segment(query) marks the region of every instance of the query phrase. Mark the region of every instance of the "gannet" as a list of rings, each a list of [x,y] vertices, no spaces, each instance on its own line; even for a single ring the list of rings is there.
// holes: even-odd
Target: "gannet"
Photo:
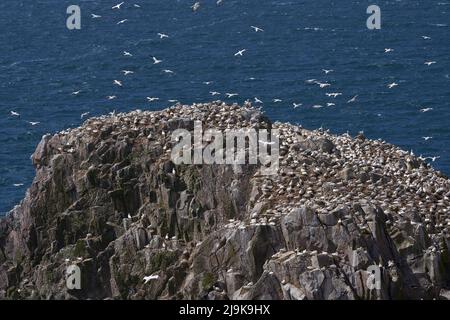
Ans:
[[[255,26],[251,26],[251,29],[252,27],[255,31],[256,32],[261,32],[265,31],[261,28]]]
[[[152,280],[156,280],[159,279],[159,275],[149,275],[151,276],[146,276],[142,279],[146,282],[144,282],[145,284],[150,281]]]
[[[347,101],[347,103],[350,103],[355,102],[358,96],[359,95],[355,95],[354,97]]]
[[[160,33],[158,33],[158,36],[161,38],[159,39],[168,38],[170,37],[166,34]]]
[[[342,93],[327,93],[325,94],[329,97],[337,98],[335,97],[342,95]]]
[[[243,53],[247,51],[246,49],[241,49],[243,50],[239,50],[236,54],[235,52],[234,56],[243,56]]]
[[[435,162],[438,158],[439,160],[440,156],[436,156],[432,157],[425,157],[425,159],[429,159],[433,161],[431,162]]]
[[[200,2],[195,2],[194,5],[191,6],[191,7],[194,12],[198,10],[200,7]]]
[[[112,7],[112,9],[120,9],[121,7],[124,3],[125,2],[122,2]]]
[[[258,142],[264,145],[272,145],[276,142],[269,142],[261,140],[258,140]]]
[[[387,85],[389,89],[391,89],[399,85],[395,82],[392,83]]]
[[[317,84],[318,84],[320,88],[325,88],[331,85],[328,83],[314,82]]]
[[[158,60],[157,58],[153,56],[152,58],[154,62],[153,64],[158,64],[162,62],[162,60]]]
[[[130,74],[134,74],[134,71],[126,70],[122,70],[122,72],[123,72],[125,76]]]

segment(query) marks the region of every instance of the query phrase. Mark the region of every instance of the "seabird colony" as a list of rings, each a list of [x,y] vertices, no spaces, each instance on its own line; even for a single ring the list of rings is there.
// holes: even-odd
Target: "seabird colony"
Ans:
[[[384,211],[392,228],[405,223],[424,227],[433,237],[447,233],[450,226],[450,180],[445,176],[411,154],[381,140],[368,140],[361,133],[354,139],[349,134],[335,135],[323,130],[307,130],[301,127],[286,123],[269,123],[259,110],[252,108],[250,102],[241,107],[236,104],[228,105],[220,100],[211,103],[187,105],[178,104],[161,111],[136,111],[93,118],[86,121],[82,127],[62,132],[78,139],[85,139],[86,134],[102,136],[111,136],[119,140],[131,135],[143,140],[157,137],[166,157],[170,157],[171,146],[170,123],[174,120],[201,120],[205,128],[224,130],[246,128],[265,129],[278,129],[280,134],[280,166],[278,175],[268,176],[259,175],[257,171],[254,176],[256,189],[252,191],[252,199],[255,206],[268,208],[248,217],[249,221],[238,221],[234,223],[274,223],[282,214],[301,205],[306,205],[311,208],[318,214],[339,210],[345,207],[350,214],[344,217],[338,222],[344,224],[355,223],[361,228],[367,228],[367,221],[359,216],[359,204],[364,201]],[[69,142],[67,150],[71,150]]]

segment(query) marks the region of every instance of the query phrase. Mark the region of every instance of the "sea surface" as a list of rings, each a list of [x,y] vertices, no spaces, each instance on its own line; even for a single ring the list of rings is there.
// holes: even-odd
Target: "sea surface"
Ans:
[[[336,134],[347,132],[355,134],[361,131],[369,138],[386,140],[418,155],[440,157],[430,162],[438,170],[450,175],[450,0],[342,1],[223,0],[219,6],[212,0],[200,0],[200,9],[192,11],[193,0],[141,0],[127,1],[118,9],[110,9],[121,1],[99,0],[2,0],[0,8],[0,216],[20,202],[35,175],[30,157],[44,134],[79,126],[87,117],[136,109],[155,110],[172,105],[168,100],[177,100],[186,104],[220,99],[229,102],[259,99],[263,108],[272,119],[300,124],[311,129],[323,127]],[[381,9],[381,30],[370,30],[366,27],[367,7],[376,3]],[[81,8],[81,30],[70,30],[66,27],[67,7],[75,4]],[[322,88],[310,79],[331,85]],[[329,97],[325,93],[343,93],[335,98]],[[239,93],[228,100],[224,93]],[[241,49],[247,49],[241,56],[234,56]],[[113,84],[114,79],[121,81],[123,87]],[[149,102],[146,97],[158,97],[157,101]],[[163,62],[154,65],[152,56]],[[161,39],[158,33],[164,33],[170,37]],[[301,107],[293,109],[293,103],[302,103]],[[218,91],[221,95],[211,96],[210,91]],[[265,30],[257,32],[250,26],[255,26]],[[125,76],[122,69],[135,72]],[[322,69],[335,70],[326,74]],[[106,96],[118,96],[110,101]],[[390,89],[388,84],[399,84]],[[125,50],[133,56],[124,56]],[[91,14],[101,15],[92,19]]]

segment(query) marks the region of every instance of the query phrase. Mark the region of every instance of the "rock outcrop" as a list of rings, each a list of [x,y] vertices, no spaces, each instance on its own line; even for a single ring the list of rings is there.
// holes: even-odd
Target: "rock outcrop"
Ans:
[[[215,102],[190,106],[177,105],[159,112],[134,112],[89,119],[79,128],[43,137],[32,158],[37,174],[24,200],[0,221],[0,298],[7,299],[429,299],[445,299],[449,297],[450,281],[450,180],[416,157],[382,141],[372,141],[363,137],[336,136],[324,131],[310,131],[289,124],[271,123],[257,108]],[[175,165],[171,160],[171,131],[180,128],[193,130],[193,120],[201,120],[205,126],[222,130],[245,127],[280,131],[280,166],[278,176],[261,175],[261,165]],[[81,271],[81,289],[67,289],[66,270],[69,265],[77,265]],[[369,269],[379,270],[380,286],[371,286]]]

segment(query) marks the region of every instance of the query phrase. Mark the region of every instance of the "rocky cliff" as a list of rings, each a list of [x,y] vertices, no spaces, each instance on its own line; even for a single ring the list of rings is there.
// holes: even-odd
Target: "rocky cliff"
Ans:
[[[23,201],[0,222],[0,298],[27,299],[370,299],[448,299],[450,286],[450,180],[416,157],[382,141],[371,141],[362,136],[332,135],[325,131],[310,131],[289,124],[271,123],[257,108],[214,102],[189,106],[178,105],[159,112],[134,112],[89,119],[79,128],[43,137],[32,157],[36,176]],[[280,174],[273,176],[261,175],[259,165],[175,165],[170,159],[171,132],[178,128],[193,129],[193,120],[201,120],[207,126],[219,129],[242,127],[280,129]],[[74,264],[81,268],[81,290],[66,288],[66,268]],[[370,266],[376,266],[380,273],[380,289],[371,287],[368,282]]]

